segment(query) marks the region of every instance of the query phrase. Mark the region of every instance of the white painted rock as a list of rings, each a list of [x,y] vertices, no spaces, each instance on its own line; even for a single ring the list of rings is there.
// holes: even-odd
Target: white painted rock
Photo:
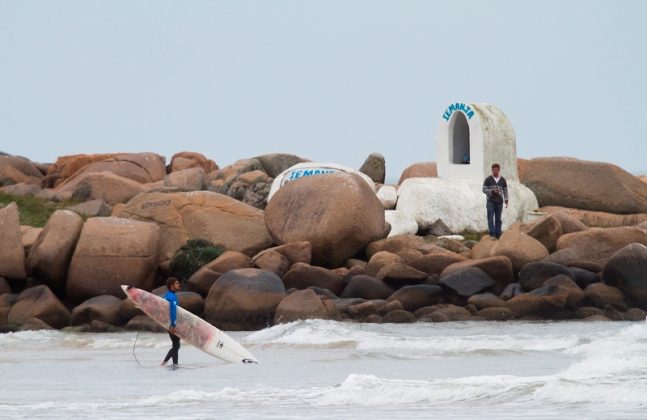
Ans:
[[[385,209],[390,210],[394,209],[396,205],[397,201],[397,191],[395,187],[390,185],[384,185],[377,191],[377,197],[380,201]]]
[[[343,165],[332,163],[308,162],[303,162],[292,166],[279,174],[273,181],[268,197],[268,201],[282,186],[292,181],[303,177],[330,173],[343,172],[355,174],[361,176],[375,193],[376,187],[374,181],[365,174]]]
[[[486,198],[482,191],[482,182],[460,179],[424,178],[411,178],[404,181],[398,190],[399,194],[396,210],[416,220],[420,228],[427,228],[440,218],[455,233],[466,231],[482,232],[487,231],[486,204]],[[526,212],[536,209],[538,205],[537,200],[533,192],[522,184],[508,180],[509,206],[503,209],[502,220],[504,230],[516,221],[522,221]]]
[[[413,216],[409,214],[402,212],[394,210],[385,210],[385,221],[389,223],[391,227],[388,237],[404,234],[416,234],[418,230],[418,224]]]

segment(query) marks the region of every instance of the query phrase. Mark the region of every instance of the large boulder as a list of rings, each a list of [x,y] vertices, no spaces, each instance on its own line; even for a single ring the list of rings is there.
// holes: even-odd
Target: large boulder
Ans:
[[[249,268],[229,271],[218,278],[211,288],[205,302],[205,309],[204,314],[207,321],[224,330],[250,330],[261,329],[271,325],[274,320],[276,309],[281,301],[286,295],[283,283],[276,274],[256,269]]]
[[[304,289],[313,286],[332,291],[335,295],[339,296],[345,287],[345,283],[342,277],[330,270],[321,267],[313,266],[303,263],[295,263],[283,277],[283,282],[287,290],[291,288]]]
[[[395,263],[404,263],[404,260],[398,255],[394,253],[386,251],[381,251],[372,255],[364,269],[366,275],[375,277],[382,268],[390,264]]]
[[[140,183],[119,175],[108,172],[88,172],[75,177],[68,182],[56,188],[56,192],[62,196],[74,199],[80,201],[85,201],[99,199],[103,199],[108,205],[113,205],[124,202],[145,191],[147,189]]]
[[[25,253],[22,244],[22,236],[18,208],[14,202],[0,209],[0,240],[0,275],[8,278],[23,279],[26,277],[25,263]]]
[[[551,215],[556,218],[560,223],[562,230],[562,234],[565,234],[579,232],[587,230],[589,227],[578,218],[573,215],[569,212],[565,211],[557,211]],[[540,210],[545,211],[545,207]]]
[[[251,267],[251,259],[247,255],[237,251],[226,251],[214,260],[206,265],[207,268],[218,273],[224,273],[231,270],[246,268]]]
[[[8,155],[0,155],[0,173],[7,168],[11,168],[20,172],[23,176],[27,177],[31,177],[42,178],[43,176],[42,172],[40,171],[34,163],[24,157]]]
[[[577,209],[554,206],[541,207],[542,212],[555,215],[562,213],[566,214],[577,219],[587,226],[602,227],[607,228],[612,227],[631,226],[640,224],[647,221],[647,214],[643,213],[633,214],[617,214],[605,212]]]
[[[383,184],[385,181],[385,161],[384,156],[379,153],[371,153],[366,159],[358,171],[365,174],[371,178],[374,182]]]
[[[398,181],[398,185],[402,184],[405,180],[410,178],[427,177],[437,177],[437,166],[436,162],[419,162],[411,165],[406,168],[402,173]]]
[[[268,196],[269,201],[277,191],[288,183],[307,177],[334,174],[353,174],[358,176],[363,179],[373,192],[377,190],[374,182],[370,177],[363,173],[342,165],[332,163],[310,162],[302,162],[294,165],[288,168],[275,177]]]
[[[405,264],[395,262],[387,265],[380,269],[376,276],[377,279],[383,281],[387,284],[397,287],[404,285],[417,284],[425,282],[428,277],[427,273],[423,272]]]
[[[459,296],[468,297],[489,290],[493,289],[496,284],[485,271],[477,267],[466,267],[461,269],[440,277],[438,284],[450,290]]]
[[[391,228],[388,235],[390,237],[401,235],[412,235],[418,233],[418,224],[415,218],[410,214],[393,210],[385,210],[385,220]]]
[[[431,306],[442,301],[442,287],[435,285],[412,285],[408,286],[405,286],[393,293],[387,300],[388,303],[396,300],[400,302],[405,310],[412,312],[420,308],[427,306]]]
[[[476,267],[481,269],[487,273],[490,278],[494,280],[496,284],[494,289],[495,293],[501,293],[506,286],[514,281],[513,266],[509,258],[505,256],[497,256],[480,259],[468,260],[455,263],[448,266],[441,272],[441,278],[452,273],[463,269],[467,267]]]
[[[91,173],[108,172],[137,182],[141,184],[154,182],[162,180],[166,173],[165,161],[163,157],[154,153],[122,153],[118,154],[108,155],[102,159],[96,160],[92,157],[89,158],[86,165],[81,166],[77,171],[70,176],[70,180],[63,183],[68,182],[75,178]],[[59,158],[50,170],[52,174],[58,169],[59,161],[63,158]],[[76,164],[82,163],[85,161],[82,157],[78,157]],[[68,165],[75,165],[73,159]]]
[[[585,298],[585,292],[574,282],[572,278],[564,274],[560,274],[545,281],[543,286],[555,286],[563,288],[566,294],[566,300],[567,298],[566,306],[572,309],[578,309],[582,304]]]
[[[68,210],[57,210],[50,217],[39,237],[30,250],[27,262],[29,272],[55,289],[63,288],[72,256],[83,226],[83,219],[78,214]]]
[[[504,232],[500,239],[491,251],[491,256],[506,256],[512,261],[514,273],[518,273],[526,264],[543,259],[549,255],[547,249],[537,240],[524,233],[518,229],[511,229]]]
[[[368,275],[357,275],[352,277],[344,289],[341,295],[342,298],[360,298],[369,300],[374,299],[386,299],[393,293],[393,289],[384,282]]]
[[[202,238],[223,246],[228,250],[239,251],[251,256],[271,245],[271,239],[266,229],[263,211],[221,194],[205,191],[162,193],[149,193],[141,194],[131,200],[124,206],[116,210],[115,216],[156,223],[161,229],[162,243],[164,255],[171,255],[189,239]]]
[[[600,272],[602,268],[615,252],[632,243],[647,245],[647,232],[637,227],[619,227],[617,228],[591,228],[586,231],[562,235],[557,242],[557,251],[549,256],[544,260],[567,265],[574,265]]]
[[[455,233],[466,231],[482,232],[487,231],[486,200],[481,183],[469,180],[433,178],[411,178],[404,181],[399,188],[399,195],[396,210],[410,215],[416,220],[420,229],[427,229],[440,219]],[[523,220],[527,212],[534,210],[538,207],[534,194],[525,186],[513,181],[508,181],[509,199],[509,206],[502,212],[503,230],[507,229],[512,223]]]
[[[45,285],[41,285],[26,289],[18,295],[16,302],[12,306],[8,316],[8,322],[14,324],[21,324],[32,318],[38,318],[54,328],[60,329],[68,325],[71,317],[70,313],[67,309],[49,288]]]
[[[66,290],[68,298],[76,302],[104,294],[122,297],[123,293],[120,286],[126,284],[148,290],[152,288],[155,271],[159,261],[160,228],[154,224],[119,218],[90,218],[84,225],[70,264]]]
[[[608,163],[585,161],[569,158],[537,158],[526,161],[519,173],[520,181],[531,189],[535,193],[540,206],[559,206],[614,213],[647,213],[647,185],[631,174],[614,165]]]
[[[336,308],[329,300],[318,295],[311,289],[295,291],[282,299],[276,310],[274,323],[286,323],[306,319],[335,319],[338,314]]]
[[[90,323],[96,320],[112,325],[120,325],[122,322],[120,315],[120,307],[123,300],[111,295],[101,295],[87,300],[74,308],[72,312],[71,324],[76,325],[86,323]]]
[[[603,272],[603,278],[605,283],[618,288],[642,306],[647,308],[647,246],[635,243],[626,246],[614,254],[604,267]]]
[[[177,153],[173,156],[170,163],[167,168],[169,173],[192,168],[201,168],[206,173],[212,172],[218,169],[218,165],[212,160],[199,153],[185,151]]]
[[[311,176],[291,182],[280,189],[269,202],[265,211],[265,220],[267,228],[275,242],[281,244],[297,241],[309,241],[312,246],[312,260],[316,265],[338,266],[364,248],[368,243],[383,237],[385,224],[383,207],[369,186],[362,179],[350,174],[342,173],[333,173],[319,176]]]

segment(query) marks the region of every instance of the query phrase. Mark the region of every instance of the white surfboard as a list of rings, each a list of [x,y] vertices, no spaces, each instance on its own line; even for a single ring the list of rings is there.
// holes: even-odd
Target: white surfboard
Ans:
[[[222,331],[190,312],[178,306],[176,320],[176,335],[197,348],[223,360],[229,362],[258,363],[257,359],[241,345]],[[167,329],[170,322],[169,303],[167,300],[146,291],[130,286],[122,285],[125,294],[145,313],[157,323]]]

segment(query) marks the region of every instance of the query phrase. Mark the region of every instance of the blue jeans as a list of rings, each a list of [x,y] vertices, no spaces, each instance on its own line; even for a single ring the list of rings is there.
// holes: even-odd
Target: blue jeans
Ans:
[[[495,202],[487,199],[486,209],[487,207],[487,215],[488,227],[489,235],[498,238],[501,236],[501,231],[502,223],[501,216],[502,212],[503,204],[502,202]]]

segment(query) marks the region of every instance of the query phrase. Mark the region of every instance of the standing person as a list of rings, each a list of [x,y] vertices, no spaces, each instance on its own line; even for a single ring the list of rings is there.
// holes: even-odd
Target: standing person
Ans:
[[[178,279],[174,277],[169,277],[166,282],[166,284],[168,291],[164,297],[169,303],[169,312],[170,323],[168,331],[172,343],[172,347],[168,352],[160,366],[164,366],[172,357],[174,366],[177,366],[178,362],[178,354],[180,346],[180,339],[176,334],[176,320],[178,300],[175,292],[180,290],[180,284]]]
[[[507,183],[504,177],[500,176],[500,165],[496,163],[491,166],[492,174],[485,179],[482,190],[486,195],[487,199],[486,203],[488,227],[490,237],[497,240],[501,235],[502,222],[501,217],[504,202],[507,209],[508,206],[508,194]]]

